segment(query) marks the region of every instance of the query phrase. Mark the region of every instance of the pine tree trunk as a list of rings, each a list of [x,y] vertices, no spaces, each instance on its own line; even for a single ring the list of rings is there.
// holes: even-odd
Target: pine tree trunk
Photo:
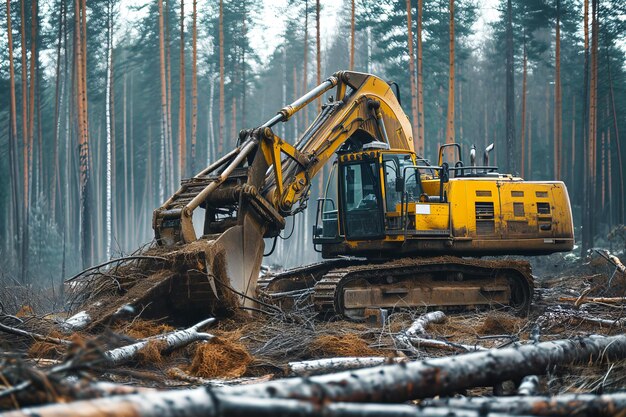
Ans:
[[[22,166],[23,172],[22,176],[23,196],[21,235],[20,272],[20,278],[22,283],[26,283],[27,276],[28,254],[28,233],[29,191],[29,171],[30,151],[28,135],[29,130],[28,121],[28,97],[27,90],[28,86],[27,79],[28,70],[27,61],[27,51],[25,35],[26,31],[25,22],[25,2],[21,1],[21,50],[22,112],[22,128],[23,150],[23,164]]]
[[[591,71],[589,101],[588,146],[588,179],[586,209],[586,229],[588,248],[592,248],[594,244],[594,232],[595,227],[594,220],[594,204],[596,196],[596,147],[597,125],[597,53],[598,43],[597,0],[592,0],[592,15],[591,58]],[[585,233],[585,228],[582,232]]]
[[[417,97],[417,93],[415,75],[415,60],[413,48],[412,14],[411,0],[406,0],[407,18],[408,40],[409,65],[410,75],[411,108],[412,118],[413,141],[416,152],[421,156],[421,152],[417,152],[419,148],[418,131]]]
[[[53,140],[53,171],[50,180],[49,189],[50,187],[50,198],[51,218],[56,220],[56,208],[57,184],[59,184],[59,148],[60,120],[60,110],[62,103],[61,80],[60,74],[61,64],[61,47],[63,36],[63,29],[64,25],[63,16],[63,12],[66,2],[62,0],[58,2],[60,6],[58,26],[58,35],[57,52],[55,76],[55,93],[54,104],[55,108],[54,113]]]
[[[533,162],[532,155],[532,111],[529,110],[528,113],[528,174],[529,178],[532,173],[532,160]]]
[[[186,162],[186,126],[185,99],[186,101],[185,92],[185,78],[184,35],[184,0],[181,0],[180,19],[180,69],[179,104],[179,152],[180,174],[181,179],[187,175]]]
[[[523,58],[523,71],[522,94],[522,100],[521,123],[521,135],[520,139],[521,145],[521,177],[524,178],[525,176],[525,170],[526,162],[525,158],[526,144],[526,114],[527,70],[527,61],[528,61],[525,35],[524,35]]]
[[[84,0],[75,0],[75,27],[80,29],[75,31],[76,44],[75,47],[76,52],[77,88],[77,112],[79,131],[79,162],[81,199],[80,216],[81,221],[80,234],[82,263],[84,268],[90,266],[92,249],[91,221],[89,179],[90,174],[89,169],[89,135],[87,115],[88,115],[87,104],[86,77],[86,58],[84,55],[86,51],[83,45],[86,41],[84,35],[86,32],[86,10]],[[83,19],[81,24],[81,15]]]
[[[308,46],[308,16],[309,12],[308,5],[308,0],[305,0],[305,14],[304,37],[304,49],[303,72],[303,93],[306,93],[308,90],[308,57],[309,53]],[[304,122],[305,130],[309,123],[308,113],[308,108],[304,108]]]
[[[171,62],[171,47],[169,16],[169,1],[166,0],[165,5],[165,15],[166,19],[165,23],[166,37],[166,63],[167,85],[167,127],[168,131],[167,136],[167,171],[169,175],[169,183],[168,188],[171,190],[176,188],[176,181],[174,155],[173,145],[172,110],[172,101]]]
[[[160,88],[161,118],[160,152],[161,154],[160,162],[159,187],[159,201],[163,203],[165,196],[165,190],[167,187],[168,181],[167,168],[168,170],[167,155],[168,131],[168,113],[165,60],[165,44],[164,27],[163,4],[163,0],[158,0],[159,20],[159,48],[160,70]]]
[[[418,145],[416,151],[418,155],[423,157],[425,153],[424,115],[423,83],[422,39],[422,14],[423,0],[418,0],[418,6],[417,14],[418,12],[417,24],[417,74],[418,110]]]
[[[583,13],[584,17],[584,54],[585,58],[584,63],[583,100],[583,121],[582,125],[583,137],[583,144],[580,149],[583,155],[583,176],[582,180],[583,186],[583,191],[581,205],[581,215],[583,231],[582,235],[581,256],[586,256],[587,251],[591,246],[589,236],[590,225],[588,223],[589,217],[587,213],[588,209],[589,187],[589,157],[588,153],[589,147],[589,139],[588,135],[589,121],[589,45],[588,15],[589,5],[588,0],[584,0],[584,9]]]
[[[350,48],[350,63],[349,68],[351,71],[354,70],[355,47],[355,0],[351,0],[351,25]],[[409,30],[409,35],[411,32]]]
[[[19,186],[18,182],[19,176],[19,168],[17,158],[18,139],[17,138],[17,113],[15,83],[15,75],[13,53],[13,42],[11,22],[10,0],[7,0],[7,30],[8,38],[9,60],[10,88],[10,132],[9,141],[11,189],[13,213],[13,226],[14,230],[10,237],[19,232],[19,200],[18,202]],[[17,254],[21,253],[18,239]]]
[[[317,77],[316,81],[317,81],[316,85],[321,85],[321,49],[320,26],[320,0],[316,0],[316,73]],[[317,98],[318,105],[318,109],[322,108],[321,107],[321,98]]]
[[[219,13],[219,71],[220,75],[219,96],[219,122],[218,155],[222,155],[223,151],[224,137],[225,111],[225,97],[224,86],[225,80],[224,57],[224,31],[223,20],[224,16],[223,12],[223,0],[220,0]]]
[[[556,32],[555,49],[555,109],[554,124],[555,128],[554,149],[554,176],[556,180],[561,180],[561,168],[562,158],[561,154],[562,142],[562,111],[561,88],[561,79],[560,72],[561,68],[560,63],[560,0],[557,0]]]
[[[197,124],[197,106],[198,108],[197,99],[197,33],[197,1],[193,0],[192,25],[192,123],[191,146],[191,170],[192,174],[195,172]]]
[[[455,141],[455,82],[455,72],[454,63],[455,57],[454,46],[455,42],[454,35],[454,0],[450,0],[449,7],[449,73],[448,96],[447,123],[446,139],[445,140],[446,143],[454,143]]]
[[[610,59],[607,48],[607,69],[609,85],[609,92],[611,99],[612,117],[615,133],[616,147],[618,163],[618,170],[620,178],[620,194],[617,200],[621,203],[617,206],[619,215],[617,221],[621,224],[625,224],[624,216],[625,209],[624,207],[626,196],[624,192],[624,167],[622,163],[622,158],[619,133],[617,113],[616,109],[614,91],[611,72]]]
[[[507,171],[514,174],[517,170],[515,154],[515,116],[514,101],[515,97],[514,88],[514,70],[512,14],[512,0],[507,0],[507,16],[506,39],[506,151]]]

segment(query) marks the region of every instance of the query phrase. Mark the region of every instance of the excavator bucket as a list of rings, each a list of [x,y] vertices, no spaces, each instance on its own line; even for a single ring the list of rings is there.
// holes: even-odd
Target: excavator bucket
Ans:
[[[153,247],[141,254],[140,259],[129,265],[107,272],[90,285],[87,298],[83,300],[81,310],[85,310],[94,320],[90,328],[106,325],[138,315],[146,319],[164,319],[181,325],[195,322],[210,315],[219,316],[229,315],[236,308],[254,307],[254,294],[264,250],[263,231],[250,215],[246,217],[241,225],[234,225],[219,235],[207,236],[189,244],[173,248]],[[114,274],[118,282],[114,285],[111,278]]]

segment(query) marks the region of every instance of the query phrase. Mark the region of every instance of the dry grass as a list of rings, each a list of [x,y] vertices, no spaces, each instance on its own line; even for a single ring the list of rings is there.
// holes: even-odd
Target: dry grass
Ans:
[[[116,333],[124,334],[135,339],[142,339],[147,337],[159,335],[170,332],[175,330],[175,328],[169,325],[152,320],[148,320],[136,319],[129,323],[113,328]]]
[[[238,378],[245,374],[249,364],[251,363],[253,359],[248,350],[239,340],[240,336],[239,332],[225,333],[208,342],[196,344],[191,364],[187,370],[190,375],[205,378],[223,378],[227,379]]]
[[[354,333],[349,333],[342,335],[322,335],[313,340],[309,347],[311,356],[316,357],[353,357],[377,356],[382,355],[380,351],[370,348],[367,342],[358,335]]]
[[[165,360],[161,353],[167,344],[161,340],[150,340],[144,348],[140,349],[137,353],[137,360],[139,364],[144,365],[154,365],[160,367],[165,361]]]

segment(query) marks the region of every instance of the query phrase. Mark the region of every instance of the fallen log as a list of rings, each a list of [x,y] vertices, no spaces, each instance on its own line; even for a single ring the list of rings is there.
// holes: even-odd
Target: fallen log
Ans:
[[[303,416],[322,411],[331,416],[373,415],[384,416],[452,415],[467,416],[492,415],[473,410],[474,414],[465,414],[450,405],[413,411],[404,406],[335,404],[342,401],[363,402],[399,402],[448,394],[466,388],[489,385],[507,380],[514,380],[530,374],[543,374],[556,365],[575,363],[587,363],[599,360],[616,360],[626,357],[626,335],[608,337],[595,336],[547,342],[524,346],[395,365],[387,365],[348,372],[305,378],[293,378],[243,386],[217,388],[210,390],[203,388],[132,395],[57,405],[8,413],[5,417],[16,417],[24,415],[82,417],[109,415],[140,416],[175,416],[296,415]],[[610,397],[614,399],[612,405],[622,407],[626,400]],[[281,410],[279,406],[288,404],[292,407],[298,406],[296,411]],[[365,414],[366,409],[375,409],[377,414]],[[549,404],[549,397],[540,397],[544,404]],[[233,403],[234,410],[226,408],[229,401]],[[524,397],[524,401],[533,404],[531,397]],[[241,410],[256,404],[258,408]],[[361,414],[347,414],[350,409]],[[391,410],[399,410],[398,414],[391,414]],[[264,413],[263,404],[270,408]],[[425,410],[435,414],[423,414]]]
[[[599,303],[612,304],[617,304],[626,302],[626,297],[584,297],[577,297],[579,298],[571,297],[560,297],[558,301],[567,302],[576,302],[578,306],[583,302]]]
[[[84,329],[92,320],[89,314],[85,311],[82,311],[66,319],[59,322],[58,324],[60,328],[64,333],[69,334],[78,330]]]
[[[354,369],[366,368],[388,364],[406,362],[407,358],[371,357],[340,357],[338,358],[329,358],[313,360],[293,362],[289,362],[286,367],[286,374],[293,376],[307,376],[325,373],[336,372]]]
[[[202,387],[188,390],[178,390],[114,397],[29,408],[6,413],[3,417],[94,417],[111,416],[140,417],[235,417],[247,416],[264,417],[449,417],[504,417],[509,414],[487,413],[481,411],[461,409],[455,410],[445,407],[422,407],[394,404],[316,403],[291,399],[277,399],[245,397],[224,395],[208,388]]]
[[[487,397],[455,398],[436,400],[426,400],[421,403],[427,407],[445,407],[478,411],[503,413],[516,415],[521,414],[530,414],[541,416],[609,417],[621,415],[626,411],[626,392],[600,395],[586,394],[567,394],[555,396],[516,396],[491,398]]]
[[[511,380],[518,380],[528,375],[542,375],[555,366],[576,363],[591,363],[602,360],[617,360],[626,358],[626,335],[610,336],[593,336],[545,342],[535,344],[463,354],[455,356],[371,368],[305,378],[291,378],[243,387],[229,387],[221,389],[224,393],[257,397],[294,398],[306,399],[323,398],[328,401],[363,402],[399,402],[450,394],[472,387],[492,386],[496,383]]]
[[[412,345],[418,348],[424,347],[429,348],[434,348],[451,351],[458,352],[466,352],[483,351],[488,349],[478,345],[468,345],[460,344],[452,342],[430,339],[419,337],[411,337],[409,339]]]
[[[30,332],[25,330],[13,327],[0,323],[0,331],[33,339],[33,340],[55,344],[68,346],[72,344],[72,342],[68,340],[47,336],[42,335],[34,332]]]
[[[434,311],[422,315],[416,319],[408,329],[397,334],[394,338],[401,349],[409,351],[417,355],[418,352],[415,348],[410,339],[426,333],[426,327],[432,323],[440,323],[446,320],[445,312],[440,311]]]
[[[108,365],[118,365],[133,359],[141,349],[145,348],[150,343],[161,342],[160,351],[167,351],[182,347],[195,341],[212,339],[214,336],[210,334],[197,331],[214,322],[215,318],[209,318],[187,329],[173,332],[160,336],[154,336],[143,340],[133,344],[121,347],[104,352],[104,357]]]
[[[539,391],[539,377],[536,375],[528,375],[523,378],[518,388],[518,394],[521,396],[526,396],[537,395]]]
[[[617,271],[618,271],[622,274],[626,274],[626,266],[622,263],[618,257],[612,254],[606,250],[598,250],[596,249],[595,251],[608,261],[615,266]]]

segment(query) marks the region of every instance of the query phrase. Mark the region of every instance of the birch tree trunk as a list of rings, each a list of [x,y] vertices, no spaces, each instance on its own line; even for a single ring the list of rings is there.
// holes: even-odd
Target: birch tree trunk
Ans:
[[[107,67],[106,76],[107,76],[105,96],[106,130],[106,217],[105,221],[106,227],[106,239],[105,256],[107,260],[111,258],[112,232],[112,177],[111,173],[112,167],[112,142],[111,133],[114,128],[111,117],[111,97],[112,75],[113,29],[113,14],[111,1],[107,2],[108,12],[108,19],[107,26],[108,30],[107,47]]]

